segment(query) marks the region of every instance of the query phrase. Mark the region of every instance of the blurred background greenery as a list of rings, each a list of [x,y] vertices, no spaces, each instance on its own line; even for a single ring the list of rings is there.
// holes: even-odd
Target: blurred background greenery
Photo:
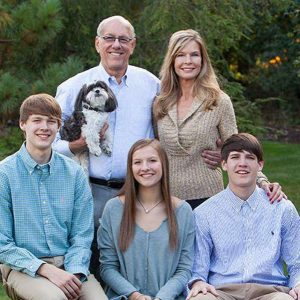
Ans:
[[[206,41],[213,64],[217,71],[220,82],[233,100],[240,131],[246,131],[274,138],[294,139],[295,126],[300,125],[299,115],[300,109],[300,0],[228,0],[224,1],[212,0],[93,0],[82,0],[2,0],[0,6],[0,123],[4,126],[7,122],[14,123],[18,114],[18,108],[23,99],[32,93],[45,92],[54,95],[57,85],[74,74],[99,63],[99,59],[94,47],[94,40],[98,23],[104,18],[115,14],[122,15],[129,19],[135,27],[137,38],[137,47],[130,63],[146,68],[158,75],[170,35],[177,30],[191,28],[198,30]]]

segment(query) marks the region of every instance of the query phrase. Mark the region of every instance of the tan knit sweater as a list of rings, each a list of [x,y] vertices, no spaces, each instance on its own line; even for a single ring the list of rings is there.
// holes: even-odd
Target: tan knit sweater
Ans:
[[[222,93],[217,106],[208,111],[204,111],[203,106],[203,100],[195,99],[187,115],[180,122],[177,118],[177,105],[174,105],[166,116],[159,120],[157,124],[157,133],[162,146],[166,150],[170,164],[170,178],[171,194],[185,200],[196,199],[210,197],[221,191],[223,187],[222,173],[220,169],[212,170],[207,167],[201,156],[202,151],[206,149],[216,149],[216,142],[219,137],[223,141],[237,131],[236,119],[231,101],[228,95]]]

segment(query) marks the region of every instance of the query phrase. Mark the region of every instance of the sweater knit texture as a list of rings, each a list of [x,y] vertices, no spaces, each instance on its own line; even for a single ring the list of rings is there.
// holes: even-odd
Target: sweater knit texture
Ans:
[[[170,167],[170,178],[171,194],[181,199],[187,200],[211,197],[224,189],[223,184],[222,173],[220,168],[213,170],[208,168],[201,156],[202,150],[216,150],[216,140],[221,137],[222,142],[235,133],[237,133],[237,128],[233,105],[228,95],[221,93],[218,103],[210,110],[204,110],[204,100],[195,98],[189,111],[182,120],[178,120],[177,113],[177,105],[175,105],[169,110],[168,114],[157,122],[157,133],[162,146],[166,151],[169,159]]]

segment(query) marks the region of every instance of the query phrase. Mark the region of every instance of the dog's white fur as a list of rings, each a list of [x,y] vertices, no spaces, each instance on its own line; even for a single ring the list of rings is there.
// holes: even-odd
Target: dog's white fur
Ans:
[[[87,87],[86,85],[82,87],[75,104],[75,109],[78,113],[82,108],[83,119],[80,113],[81,118],[74,112],[69,121],[64,123],[61,133],[63,139],[70,140],[70,137],[74,131],[79,130],[78,134],[81,134],[85,139],[89,150],[78,153],[76,153],[74,158],[83,168],[87,175],[88,174],[89,164],[89,153],[96,156],[100,156],[102,153],[111,156],[112,150],[112,140],[109,128],[105,132],[104,137],[100,140],[99,134],[105,123],[108,119],[109,113],[115,109],[117,105],[116,99],[112,92],[104,82],[97,82]]]
[[[101,149],[102,147],[103,152],[110,156],[112,152],[111,135],[108,128],[106,131],[103,139],[101,139],[99,145],[99,135],[95,134],[100,132],[104,124],[108,118],[108,113],[102,112],[95,112],[97,111],[83,109],[83,113],[88,123],[82,125],[81,130],[82,130],[82,134],[85,138],[90,153],[96,156],[100,156],[102,152]]]

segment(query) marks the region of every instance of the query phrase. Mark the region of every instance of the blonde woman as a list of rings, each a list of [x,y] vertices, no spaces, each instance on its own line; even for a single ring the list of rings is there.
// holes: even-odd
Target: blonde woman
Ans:
[[[220,158],[216,141],[223,141],[238,131],[232,102],[227,94],[221,90],[209,58],[204,41],[196,31],[190,29],[176,32],[171,36],[167,52],[160,72],[161,82],[161,93],[154,102],[153,113],[158,137],[169,158],[170,166],[170,181],[171,193],[181,199],[186,199],[193,209],[210,197],[221,191],[223,187],[222,172],[218,165]],[[264,175],[260,174],[258,184],[265,189],[272,201],[282,197],[281,187],[278,183],[270,184]]]

